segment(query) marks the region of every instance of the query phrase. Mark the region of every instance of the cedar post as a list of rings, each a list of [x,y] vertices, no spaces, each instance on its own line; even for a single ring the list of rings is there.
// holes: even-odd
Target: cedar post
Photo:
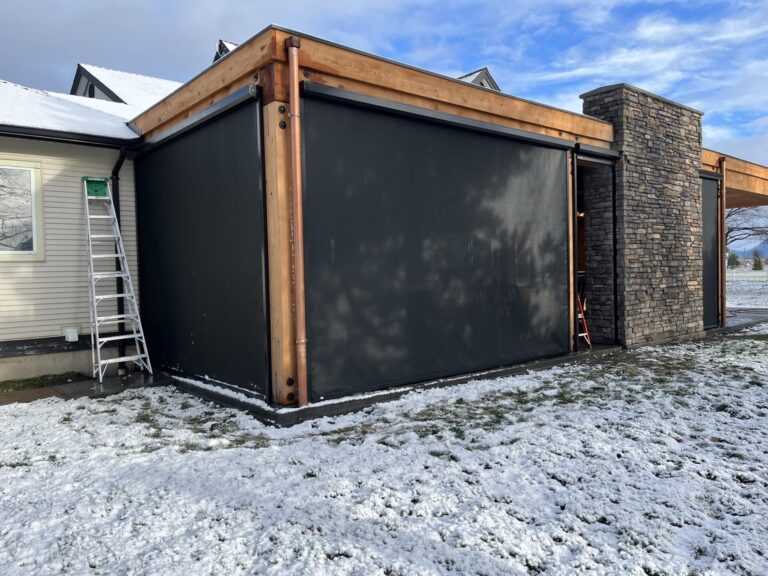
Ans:
[[[265,177],[266,183],[266,212],[269,277],[269,295],[272,397],[273,402],[284,405],[295,404],[298,398],[296,390],[295,337],[292,302],[290,175],[291,166],[290,137],[288,127],[288,102],[273,101],[263,107]]]

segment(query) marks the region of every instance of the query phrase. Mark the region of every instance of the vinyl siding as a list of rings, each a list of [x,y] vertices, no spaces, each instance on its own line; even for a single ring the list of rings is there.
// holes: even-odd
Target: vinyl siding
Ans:
[[[119,151],[88,146],[0,137],[0,165],[3,159],[37,162],[41,163],[44,247],[44,260],[24,262],[0,261],[0,341],[63,336],[63,327],[77,327],[81,334],[89,334],[90,325],[84,209],[81,177],[86,176],[110,176]],[[138,293],[138,275],[133,162],[126,160],[120,173],[121,230],[135,289]],[[109,306],[103,306],[102,311],[110,312]],[[107,293],[113,291],[104,282]]]

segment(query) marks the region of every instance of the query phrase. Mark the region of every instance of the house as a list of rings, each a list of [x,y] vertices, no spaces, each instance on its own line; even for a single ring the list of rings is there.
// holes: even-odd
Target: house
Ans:
[[[126,123],[137,114],[178,87],[179,83],[80,64],[77,68],[71,94],[45,92],[0,80],[0,260],[0,380],[74,371],[89,373],[91,360],[88,337],[90,326],[82,187],[82,176],[111,176],[118,201],[126,252],[131,270],[138,274],[133,160],[127,158],[124,151],[137,145],[141,139]],[[63,336],[67,328],[87,337],[73,343],[65,342]]]
[[[625,83],[583,93],[584,115],[502,94],[485,68],[458,80],[272,26],[235,48],[220,42],[214,64],[131,119],[109,111],[132,105],[126,90],[97,70],[83,68],[72,89],[94,98],[42,96],[115,119],[109,146],[80,142],[105,153],[105,164],[88,163],[72,173],[112,172],[121,148],[128,155],[119,172],[123,225],[136,245],[142,314],[154,366],[205,390],[231,391],[275,405],[302,405],[568,354],[584,346],[577,323],[579,306],[587,299],[587,318],[594,343],[627,346],[698,334],[725,323],[724,208],[768,203],[768,168],[701,148],[701,112]],[[35,262],[13,263],[4,289],[23,309],[2,335],[5,349],[22,346],[25,338],[51,337],[87,309],[84,260],[77,184],[50,188],[53,200],[43,218],[69,216],[67,227],[52,222],[45,231],[45,259],[57,257],[49,237],[64,228],[72,239],[66,263],[50,271],[51,283],[72,275],[71,301],[51,300],[47,330],[29,331],[42,316],[23,299]],[[26,138],[40,146],[29,126],[26,133],[4,137],[6,156]],[[24,161],[40,162],[30,150]]]
[[[500,89],[498,85],[491,75],[487,67],[482,68],[459,77],[459,79],[470,83],[478,85],[491,90],[500,91]]]

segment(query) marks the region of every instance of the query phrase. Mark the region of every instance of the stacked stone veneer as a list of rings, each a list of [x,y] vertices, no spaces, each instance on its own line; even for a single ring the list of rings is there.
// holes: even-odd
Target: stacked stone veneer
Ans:
[[[626,84],[622,84],[598,89],[582,95],[584,113],[614,123],[614,146],[621,154],[616,174],[617,218],[617,261],[619,332],[620,341],[628,346],[703,332],[702,244],[701,183],[699,174],[701,155],[701,113],[697,111]]]
[[[594,344],[614,344],[616,340],[614,309],[613,212],[613,182],[612,171],[609,166],[579,166],[581,188],[583,192],[583,208],[585,212],[585,261],[586,281],[585,292],[587,309],[586,313],[591,339]]]

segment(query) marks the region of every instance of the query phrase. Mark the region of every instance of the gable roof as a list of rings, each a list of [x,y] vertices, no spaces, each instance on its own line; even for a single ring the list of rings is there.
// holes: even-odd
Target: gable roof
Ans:
[[[134,140],[139,136],[126,125],[126,104],[102,101],[95,107],[91,103],[94,99],[42,91],[23,86],[0,79],[0,132],[24,135],[41,135],[45,133],[65,133],[73,135],[73,141],[78,135],[117,140]]]
[[[216,52],[213,59],[213,63],[217,62],[221,58],[230,52],[236,49],[239,45],[239,44],[231,42],[221,39],[219,39]]]
[[[75,95],[81,79],[84,76],[94,83],[103,93],[113,101],[127,104],[135,109],[136,114],[148,108],[181,86],[181,83],[145,75],[127,72],[86,64],[78,64],[70,94]]]
[[[482,68],[459,77],[458,79],[469,83],[474,84],[497,91],[501,91],[498,85],[491,75],[487,67]]]

